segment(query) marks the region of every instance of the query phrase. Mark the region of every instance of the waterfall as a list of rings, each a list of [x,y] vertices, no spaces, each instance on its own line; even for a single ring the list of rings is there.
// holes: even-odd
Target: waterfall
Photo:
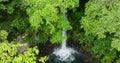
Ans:
[[[66,36],[67,33],[65,29],[63,27],[62,36],[64,38],[62,42],[62,46],[60,47],[65,48],[66,48],[67,45],[66,44],[67,39]]]
[[[49,60],[50,63],[74,63],[72,62],[77,63],[81,63],[82,61],[80,59],[80,53],[76,51],[72,48],[68,47],[67,47],[66,43],[67,45],[67,31],[64,27],[62,30],[62,36],[64,39],[63,40],[60,48],[55,48],[52,54],[50,55]],[[64,15],[66,19],[67,17],[66,13],[65,15]]]
[[[66,48],[67,44],[66,46],[67,36],[67,31],[64,27],[62,30],[62,37],[64,38],[62,42],[62,46],[60,47],[65,48]],[[67,12],[64,12],[64,17],[67,18],[68,14],[67,16]]]
[[[67,33],[66,29],[63,28],[62,33],[62,37],[64,38],[62,42],[61,47],[55,48],[53,52],[49,57],[49,63],[83,63],[81,59],[81,54],[73,49],[74,48],[67,47],[66,43],[67,45],[67,40],[66,35],[67,37]]]
[[[62,43],[60,48],[55,49],[53,53],[54,54],[57,56],[58,56],[58,60],[65,61],[73,61],[75,58],[71,55],[76,52],[76,51],[71,48],[67,47],[66,44],[67,41],[65,40],[67,40],[66,37],[67,34],[65,33],[67,33],[65,29],[63,27],[62,36],[64,39]]]

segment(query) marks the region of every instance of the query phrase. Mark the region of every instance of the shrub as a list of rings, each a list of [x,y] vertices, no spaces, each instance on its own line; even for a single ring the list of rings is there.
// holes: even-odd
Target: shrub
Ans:
[[[39,52],[36,46],[31,48],[28,48],[27,51],[23,52],[25,53],[19,54],[18,53],[18,47],[24,45],[22,44],[15,44],[14,42],[10,43],[6,42],[8,41],[3,41],[5,42],[0,43],[0,63],[36,63],[36,56],[38,53]]]
[[[6,30],[0,30],[0,42],[5,41],[7,39],[8,33]]]

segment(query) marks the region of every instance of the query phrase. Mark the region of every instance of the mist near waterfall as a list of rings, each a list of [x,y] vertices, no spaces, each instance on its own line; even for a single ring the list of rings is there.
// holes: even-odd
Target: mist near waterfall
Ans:
[[[49,57],[49,63],[82,63],[81,54],[81,53],[74,50],[73,48],[67,47],[66,43],[67,44],[66,40],[67,42],[67,39],[65,38],[62,43],[61,46],[62,47],[55,48],[53,52]],[[67,33],[65,29],[64,29],[63,28],[62,37],[68,36],[66,35]]]

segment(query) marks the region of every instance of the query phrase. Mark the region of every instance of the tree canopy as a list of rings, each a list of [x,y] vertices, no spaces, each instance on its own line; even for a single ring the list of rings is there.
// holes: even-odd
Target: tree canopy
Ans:
[[[38,54],[38,50],[35,44],[35,47],[31,47],[24,53],[19,55],[17,49],[20,45],[19,46],[16,44],[22,43],[37,44],[37,43],[44,44],[47,42],[54,44],[62,41],[65,37],[62,37],[62,32],[63,28],[67,30],[68,34],[68,39],[73,39],[80,42],[80,44],[96,58],[100,60],[100,63],[120,63],[120,16],[120,4],[120,0],[0,0],[0,48],[1,52],[0,53],[3,55],[0,55],[0,62],[4,62],[8,63],[6,59],[10,59],[10,62],[14,63],[14,61],[16,62],[17,60],[22,61],[22,60],[24,56],[31,61],[35,62],[35,55],[33,52],[37,51]],[[29,58],[29,54],[33,54],[32,57]],[[23,62],[27,63],[27,61],[23,60]],[[30,50],[34,48],[34,51]],[[28,56],[25,54],[28,53]],[[5,49],[3,48],[6,47]],[[15,52],[10,52],[13,51]]]

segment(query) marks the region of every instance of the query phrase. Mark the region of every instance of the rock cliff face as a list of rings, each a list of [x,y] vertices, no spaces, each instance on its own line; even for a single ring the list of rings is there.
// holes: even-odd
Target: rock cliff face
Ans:
[[[29,44],[27,43],[23,44],[23,45],[18,47],[18,54],[23,53],[29,48]]]

